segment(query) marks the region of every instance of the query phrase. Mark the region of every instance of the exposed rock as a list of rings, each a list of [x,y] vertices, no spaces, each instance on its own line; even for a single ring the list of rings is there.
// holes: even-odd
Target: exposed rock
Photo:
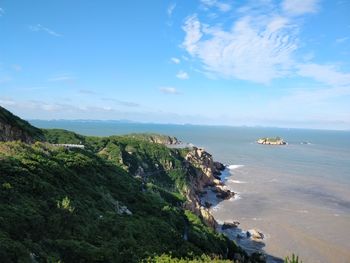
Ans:
[[[221,191],[215,195],[217,196],[215,197],[226,200],[229,199],[235,195],[235,193],[230,191],[231,190],[226,190],[228,191]]]
[[[249,230],[248,230],[246,234],[247,234],[247,237],[255,240],[262,240],[264,238],[264,234],[261,232],[255,229],[251,229]]]
[[[222,171],[226,169],[225,165],[219,162],[214,162],[214,165],[217,171]]]
[[[122,214],[128,215],[132,215],[132,212],[126,207],[128,206],[123,205],[119,205],[119,201],[118,204],[116,207],[116,212],[120,215],[124,215]]]
[[[21,119],[0,106],[0,141],[13,141],[18,140],[27,143],[32,143],[38,140],[42,140],[43,134],[41,130],[29,124],[28,122]]]
[[[206,201],[205,204],[205,206],[206,208],[210,208],[212,205],[212,203]]]
[[[231,222],[224,222],[222,226],[222,230],[234,228],[237,228],[240,223],[238,221],[235,221]]]
[[[180,142],[176,137],[165,135],[149,133],[142,133],[138,134],[133,134],[127,135],[134,138],[145,140],[148,141],[152,143],[162,144],[169,145],[176,145],[181,144],[181,140]]]

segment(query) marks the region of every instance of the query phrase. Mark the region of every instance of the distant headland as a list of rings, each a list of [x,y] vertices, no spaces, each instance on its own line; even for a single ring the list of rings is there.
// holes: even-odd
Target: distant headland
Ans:
[[[258,145],[259,144],[272,145],[285,145],[288,143],[281,138],[279,137],[264,137],[266,138],[261,138],[257,140]]]

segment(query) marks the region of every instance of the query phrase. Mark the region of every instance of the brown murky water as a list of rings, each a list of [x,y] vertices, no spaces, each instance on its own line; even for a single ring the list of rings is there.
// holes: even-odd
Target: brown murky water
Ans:
[[[239,198],[223,201],[212,207],[212,213],[219,222],[237,220],[241,222],[240,229],[245,230],[256,228],[263,232],[265,236],[263,242],[251,244],[245,239],[237,239],[238,243],[250,249],[263,249],[267,254],[282,258],[296,252],[304,262],[321,263],[350,263],[350,244],[349,239],[350,235],[350,199],[349,190],[346,185],[323,179],[316,183],[301,175],[284,173],[277,173],[266,167],[258,168],[243,166],[231,167],[226,178],[226,184],[234,191],[239,193]],[[235,239],[238,230],[228,232]],[[281,262],[277,259],[269,257],[269,262]]]

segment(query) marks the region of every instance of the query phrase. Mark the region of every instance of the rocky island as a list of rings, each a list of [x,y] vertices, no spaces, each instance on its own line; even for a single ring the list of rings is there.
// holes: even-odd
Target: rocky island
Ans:
[[[261,138],[257,140],[258,145],[259,144],[270,145],[287,145],[287,142],[282,139],[283,138],[277,137],[264,137],[266,138]]]

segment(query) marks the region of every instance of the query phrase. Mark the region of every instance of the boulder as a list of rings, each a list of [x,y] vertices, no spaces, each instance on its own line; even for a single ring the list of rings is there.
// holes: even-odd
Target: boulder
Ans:
[[[237,228],[240,223],[238,221],[234,221],[232,222],[224,222],[222,226],[222,230],[230,229],[233,228]]]
[[[214,162],[214,167],[215,167],[217,171],[221,171],[225,170],[226,166],[225,168],[225,165],[219,162],[214,161],[216,162]]]
[[[206,201],[204,204],[206,208],[210,208],[212,205],[212,203]]]
[[[230,191],[231,190],[220,190],[216,195],[217,199],[218,198],[226,200],[229,199],[235,195],[235,193]]]
[[[246,234],[248,238],[250,238],[256,240],[262,240],[264,238],[264,234],[261,232],[255,229],[251,229],[249,230],[248,230]]]

